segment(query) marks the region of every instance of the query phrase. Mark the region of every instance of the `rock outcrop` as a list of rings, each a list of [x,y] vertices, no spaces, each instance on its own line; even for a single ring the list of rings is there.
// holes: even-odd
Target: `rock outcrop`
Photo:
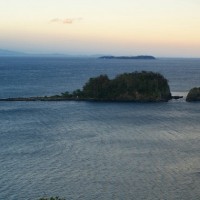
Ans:
[[[200,101],[200,87],[197,88],[197,87],[193,88],[189,91],[189,92],[186,98],[186,100],[187,102]]]

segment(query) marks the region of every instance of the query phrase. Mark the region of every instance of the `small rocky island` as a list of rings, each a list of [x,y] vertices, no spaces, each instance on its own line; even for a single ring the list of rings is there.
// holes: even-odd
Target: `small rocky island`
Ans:
[[[101,75],[95,78],[90,78],[88,82],[84,85],[83,89],[79,94],[82,98],[91,99],[99,101],[125,101],[148,102],[152,102],[167,101],[171,99],[171,95],[168,83],[167,81],[161,74],[157,73],[142,71],[144,72],[125,73],[117,76],[113,79],[109,79],[107,75]]]
[[[138,56],[102,56],[98,58],[103,59],[128,59],[143,60],[153,60],[157,59],[153,56],[145,55],[142,55]]]
[[[196,88],[192,88],[189,92],[186,98],[186,101],[189,102],[200,101],[200,87],[194,87]]]
[[[99,101],[122,102],[166,102],[172,98],[170,90],[167,79],[164,78],[161,74],[152,72],[143,71],[141,72],[125,73],[117,76],[113,79],[109,79],[108,75],[101,75],[97,77],[91,78],[85,84],[81,90],[79,89],[72,92],[65,92],[58,95],[41,97],[13,98],[4,99],[0,99],[2,101],[68,101],[72,100],[75,101]]]

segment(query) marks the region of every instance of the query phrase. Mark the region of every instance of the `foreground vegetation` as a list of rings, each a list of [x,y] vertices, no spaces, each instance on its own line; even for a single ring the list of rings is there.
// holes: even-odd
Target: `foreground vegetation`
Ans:
[[[189,92],[186,98],[186,101],[190,102],[195,101],[200,101],[200,86],[199,88],[195,87],[196,88],[192,88]]]

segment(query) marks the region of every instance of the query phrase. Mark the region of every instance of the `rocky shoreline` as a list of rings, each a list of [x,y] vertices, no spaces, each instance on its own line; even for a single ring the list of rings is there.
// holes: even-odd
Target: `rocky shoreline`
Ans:
[[[161,102],[159,99],[159,101],[155,100],[116,100],[104,99],[86,98],[80,98],[76,97],[76,98],[57,97],[48,97],[44,96],[46,97],[23,97],[5,98],[1,98],[0,101],[8,101],[6,102],[21,101],[29,102],[32,101],[80,101],[97,102]],[[183,96],[172,96],[171,99],[173,99],[177,100],[183,98]],[[167,102],[163,100],[162,102],[163,102]]]

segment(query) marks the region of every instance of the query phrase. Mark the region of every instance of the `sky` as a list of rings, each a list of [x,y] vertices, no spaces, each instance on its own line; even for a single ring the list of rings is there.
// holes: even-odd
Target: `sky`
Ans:
[[[93,55],[97,54],[112,55],[151,55],[163,57],[200,57],[200,0],[103,0],[0,0],[0,48],[31,53],[63,53],[73,55]]]

